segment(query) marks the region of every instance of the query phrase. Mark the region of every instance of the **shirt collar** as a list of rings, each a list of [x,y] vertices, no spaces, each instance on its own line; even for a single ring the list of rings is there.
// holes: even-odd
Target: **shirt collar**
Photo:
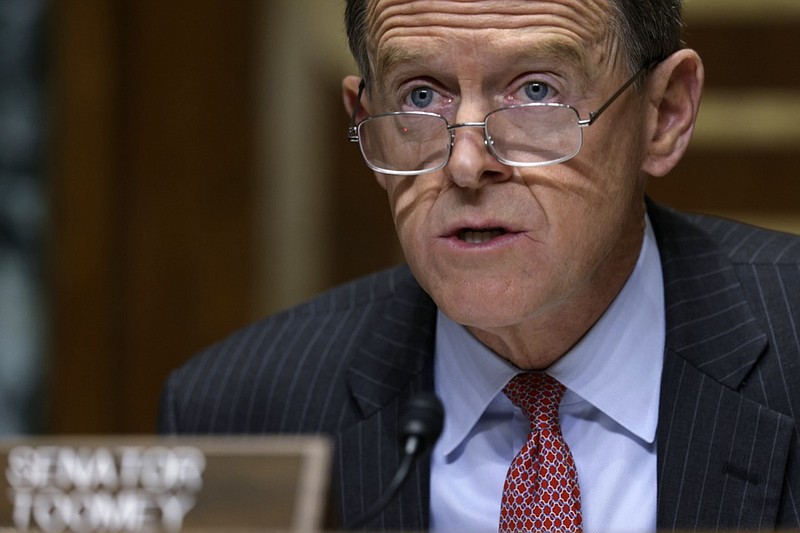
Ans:
[[[546,371],[567,387],[563,402],[586,400],[632,434],[649,443],[654,442],[658,416],[658,405],[665,339],[665,318],[662,275],[659,255],[654,235],[648,219],[640,255],[634,270],[616,298],[594,326],[574,347]],[[435,363],[436,389],[445,407],[446,416],[439,445],[445,454],[451,453],[463,441],[504,386],[519,370],[483,345],[466,330],[439,311],[436,334],[436,354]]]
[[[446,455],[452,452],[465,439],[492,401],[502,390],[506,383],[518,373],[519,369],[494,353],[474,337],[462,326],[452,321],[440,310],[437,317],[435,360],[436,391],[444,406],[445,414],[443,429],[438,445]]]

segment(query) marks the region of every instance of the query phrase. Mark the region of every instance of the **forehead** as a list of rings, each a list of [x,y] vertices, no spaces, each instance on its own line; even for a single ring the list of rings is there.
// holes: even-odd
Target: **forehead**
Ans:
[[[599,61],[597,54],[607,51],[610,35],[608,0],[369,0],[367,14],[368,44],[376,72],[384,71],[396,63],[411,61],[441,53],[455,44],[467,47],[472,55],[485,57],[487,61],[496,60],[508,53],[549,55],[583,66]]]

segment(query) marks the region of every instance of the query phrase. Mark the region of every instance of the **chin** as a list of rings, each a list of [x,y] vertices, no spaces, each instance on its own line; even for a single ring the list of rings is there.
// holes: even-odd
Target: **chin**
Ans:
[[[446,315],[459,324],[470,327],[488,330],[508,327],[522,322],[527,314],[528,309],[523,309],[516,300],[520,296],[517,293],[516,298],[509,298],[504,292],[476,291],[465,288],[449,293],[433,294],[432,296],[437,305]]]

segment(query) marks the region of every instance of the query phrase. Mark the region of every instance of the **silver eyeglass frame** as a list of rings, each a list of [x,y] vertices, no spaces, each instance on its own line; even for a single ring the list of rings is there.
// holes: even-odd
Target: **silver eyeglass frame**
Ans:
[[[450,159],[455,141],[455,130],[467,127],[479,127],[483,129],[485,145],[490,154],[502,164],[517,167],[537,167],[553,165],[565,162],[575,157],[581,151],[583,140],[582,130],[592,125],[627,89],[649,73],[661,60],[657,60],[639,70],[596,110],[589,113],[588,118],[582,119],[577,109],[570,105],[557,103],[538,103],[522,104],[495,109],[487,114],[482,122],[468,122],[452,124],[441,114],[422,111],[391,112],[368,116],[357,124],[355,123],[356,117],[361,108],[360,103],[366,83],[363,78],[360,83],[355,105],[351,114],[350,123],[348,127],[348,140],[352,143],[358,143],[365,164],[374,171],[385,174],[402,176],[423,174],[436,171],[446,166]],[[493,114],[510,108],[552,107],[568,109],[575,113],[580,133],[577,149],[573,153],[551,161],[523,163],[506,160],[497,154],[493,148],[494,143],[486,127],[486,121]],[[365,155],[360,139],[361,126],[371,120],[386,116],[431,116],[443,120],[450,135],[450,141],[447,156],[441,164],[430,169],[405,171],[385,169],[372,164]]]

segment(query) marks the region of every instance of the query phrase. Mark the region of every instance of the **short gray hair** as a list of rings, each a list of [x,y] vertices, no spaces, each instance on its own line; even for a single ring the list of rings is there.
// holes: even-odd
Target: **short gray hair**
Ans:
[[[631,73],[664,59],[684,46],[681,39],[684,25],[682,15],[682,0],[610,0],[612,13],[611,22],[612,28],[628,57]]]

